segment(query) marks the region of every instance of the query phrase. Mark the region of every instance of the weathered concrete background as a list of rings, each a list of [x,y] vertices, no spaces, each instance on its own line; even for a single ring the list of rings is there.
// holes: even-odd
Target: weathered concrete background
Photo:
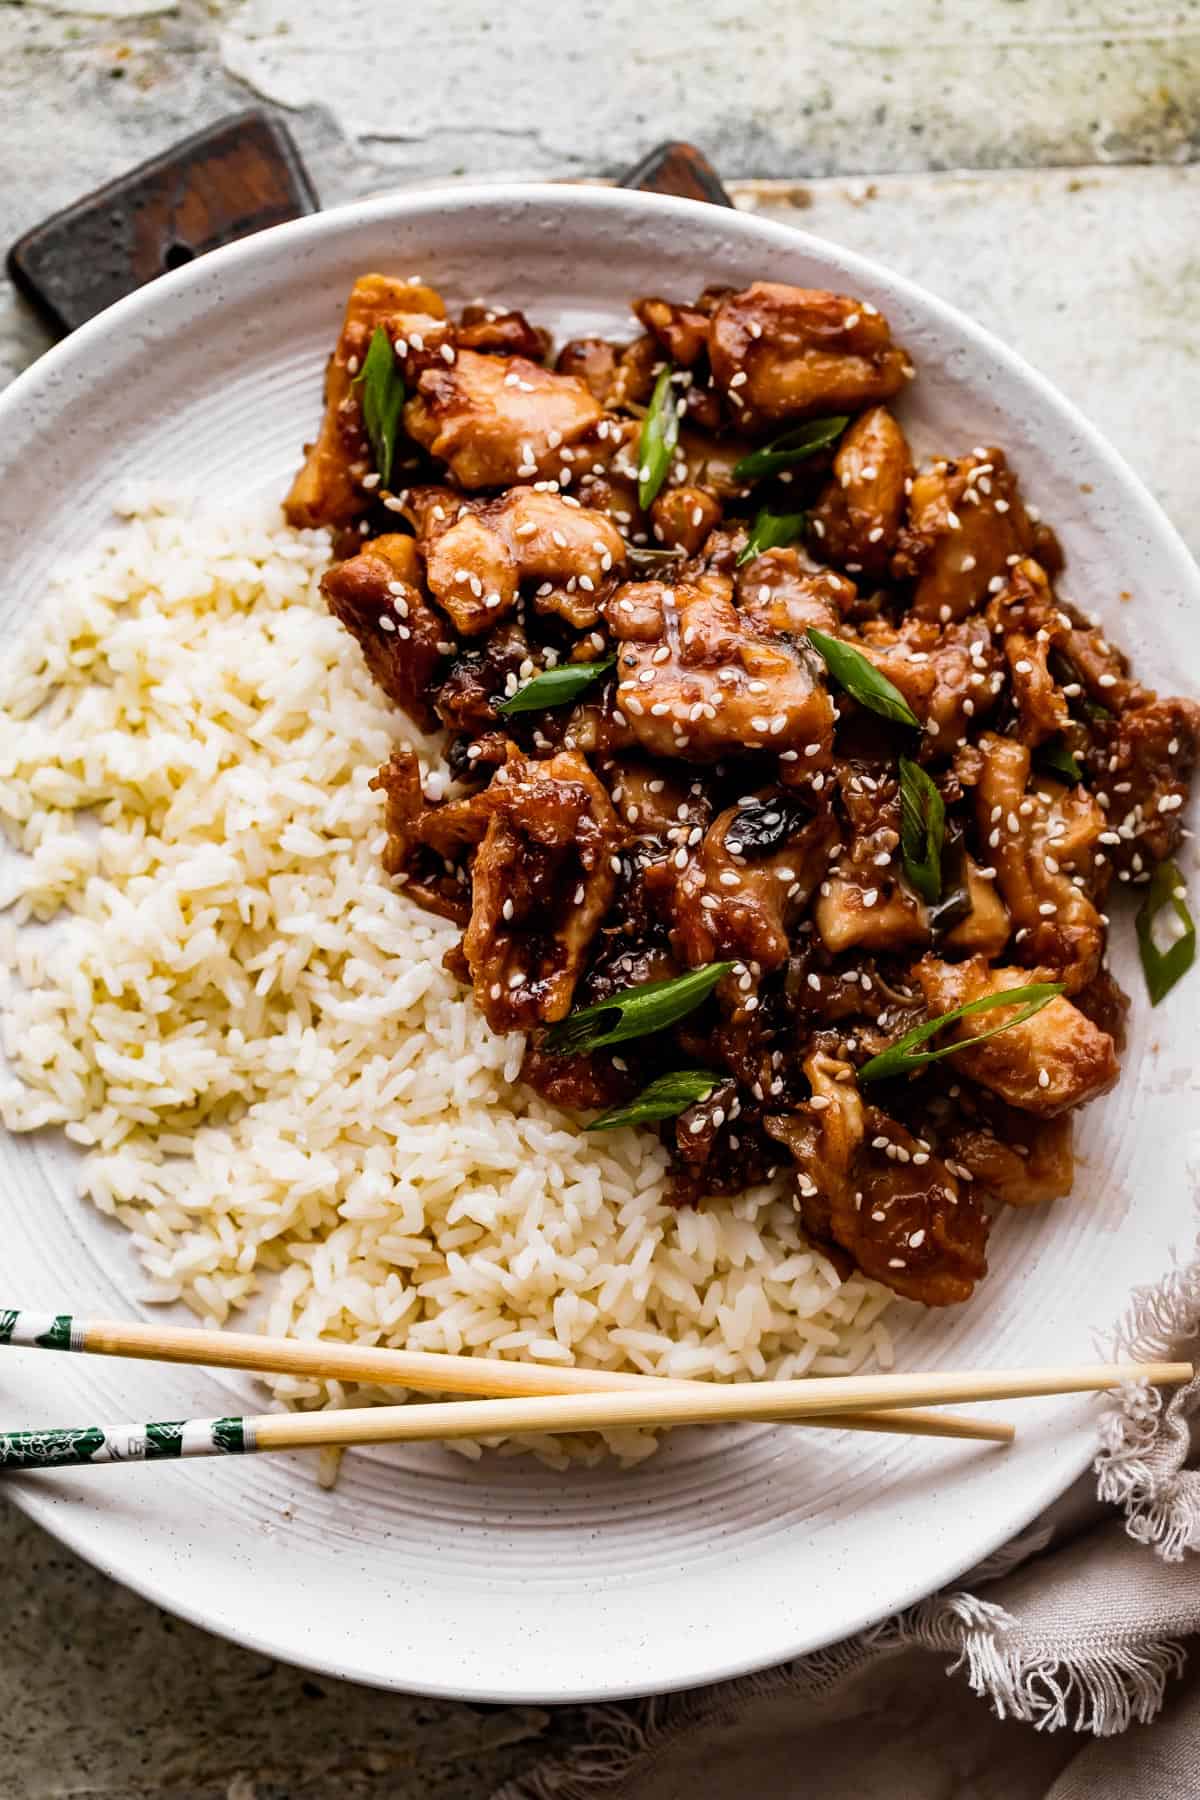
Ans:
[[[731,180],[737,200],[891,262],[988,323],[1075,398],[1139,469],[1198,551],[1200,526],[1194,422],[1200,415],[1200,254],[1194,249],[1200,170],[1200,7],[1076,0],[842,0],[838,8],[772,0],[589,0],[552,12],[459,0],[417,10],[381,0],[0,0],[0,248],[48,213],[185,134],[258,98],[283,107],[326,205],[402,183],[456,176],[611,176],[665,135],[693,137]],[[428,1702],[310,1678],[209,1638],[116,1588],[6,1508],[0,1523],[0,1797],[169,1795],[170,1800],[327,1800],[364,1794],[398,1800],[475,1800],[573,1733],[580,1715]],[[0,282],[0,383],[46,346],[43,332]]]

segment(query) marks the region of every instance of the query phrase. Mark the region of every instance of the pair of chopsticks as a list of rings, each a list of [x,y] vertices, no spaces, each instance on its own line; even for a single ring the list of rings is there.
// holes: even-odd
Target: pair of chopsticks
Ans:
[[[357,1382],[471,1397],[468,1404],[453,1402],[0,1433],[0,1471],[327,1447],[755,1420],[1009,1443],[1015,1435],[1011,1424],[953,1414],[910,1411],[909,1407],[1107,1390],[1131,1381],[1173,1385],[1193,1378],[1190,1363],[1124,1363],[982,1372],[892,1374],[719,1385],[581,1368],[260,1336],[0,1310],[0,1344]]]

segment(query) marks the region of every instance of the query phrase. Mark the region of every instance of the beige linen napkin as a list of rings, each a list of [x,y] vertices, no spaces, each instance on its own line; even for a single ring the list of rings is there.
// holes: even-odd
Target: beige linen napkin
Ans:
[[[1110,1400],[1101,1421],[1094,1491],[1087,1477],[1015,1541],[956,1585],[842,1644],[753,1677],[658,1700],[589,1710],[578,1747],[497,1793],[493,1800],[783,1800],[812,1793],[826,1800],[1192,1800],[1200,1796],[1200,1669],[1185,1671],[1188,1638],[1200,1636],[1200,1559],[1184,1555],[1200,1546],[1200,1471],[1189,1467],[1189,1420],[1200,1408],[1200,1379],[1165,1402],[1156,1391],[1133,1387]],[[1178,1267],[1156,1288],[1138,1291],[1109,1349],[1142,1360],[1175,1355],[1200,1359],[1200,1241],[1189,1265]]]

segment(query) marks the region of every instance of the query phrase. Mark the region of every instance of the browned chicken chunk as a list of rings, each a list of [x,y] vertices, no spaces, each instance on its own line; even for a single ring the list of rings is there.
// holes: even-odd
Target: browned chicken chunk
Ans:
[[[703,762],[765,748],[794,760],[825,755],[834,718],[832,704],[811,660],[784,638],[767,638],[733,607],[731,578],[704,574],[673,587],[660,582],[631,583],[619,588],[603,609],[611,631],[620,641],[618,703],[640,743],[650,754]]]
[[[853,1082],[851,1066],[817,1053],[804,1064],[814,1097],[791,1114],[767,1118],[766,1129],[789,1149],[797,1166],[796,1183],[804,1222],[817,1236],[845,1248],[858,1268],[902,1295],[935,1306],[962,1303],[985,1273],[989,1223],[972,1193],[921,1140],[874,1107],[865,1107]]]
[[[905,514],[908,482],[912,472],[910,452],[903,432],[888,408],[879,405],[863,413],[841,437],[833,462],[833,479],[823,491],[811,515],[810,527],[822,554],[835,565],[876,579],[886,573]]]
[[[321,580],[321,590],[330,609],[358,642],[375,683],[424,731],[433,730],[438,720],[433,705],[434,673],[454,646],[446,641],[444,624],[422,595],[416,546],[410,537],[388,534],[367,542],[357,556],[332,566]]]
[[[753,430],[808,416],[853,411],[891,397],[903,386],[910,369],[904,352],[893,344],[887,320],[869,303],[820,290],[809,290],[771,282],[755,282],[747,289],[720,300],[709,326],[709,353],[713,374],[740,424]]]
[[[998,889],[1015,927],[1021,960],[1032,966],[1048,966],[1072,994],[1092,979],[1098,969],[1104,945],[1104,924],[1089,892],[1104,870],[1095,868],[1096,848],[1105,830],[1105,817],[1087,790],[1042,777],[1030,784],[1030,753],[1027,745],[986,732],[980,741],[984,765],[975,791],[976,831],[997,872]]]
[[[298,527],[344,526],[368,510],[369,494],[362,481],[371,473],[370,448],[362,422],[360,398],[354,382],[377,326],[386,326],[394,314],[418,314],[435,322],[444,318],[444,305],[433,289],[371,273],[360,278],[352,289],[338,342],[328,364],[325,379],[325,411],[317,440],[306,447],[306,460],[283,505],[289,523]]]
[[[1032,529],[1002,450],[988,447],[955,460],[939,459],[913,478],[906,525],[902,531],[892,566],[895,578],[915,581],[912,609],[922,619],[945,622],[962,617],[984,605],[994,583],[1005,580],[1010,557],[1026,555],[1032,547]]]
[[[494,1031],[515,1031],[560,1019],[566,1015],[593,936],[608,907],[616,886],[611,860],[623,834],[606,791],[580,754],[565,751],[542,763],[514,754],[474,803],[485,815],[488,823],[474,860],[472,912],[462,945],[479,1004]]]
[[[1113,1039],[1060,994],[1028,1020],[1011,1026],[986,1042],[964,1050],[955,1058],[957,1069],[1016,1108],[1048,1118],[1089,1101],[1114,1086],[1119,1072]],[[990,966],[979,955],[954,965],[926,956],[914,969],[932,1016],[938,1016],[979,998],[1028,984],[1031,973],[1027,969]],[[953,1037],[964,1044],[1013,1017],[1008,1008],[1000,1007],[965,1018],[948,1028]],[[1038,971],[1045,980],[1050,972]]]
[[[462,350],[451,364],[429,369],[420,377],[415,394],[405,403],[405,425],[409,435],[447,465],[456,483],[469,490],[555,477],[573,468],[572,447],[602,420],[602,410],[585,383],[572,376],[561,375],[523,357],[509,357]]]

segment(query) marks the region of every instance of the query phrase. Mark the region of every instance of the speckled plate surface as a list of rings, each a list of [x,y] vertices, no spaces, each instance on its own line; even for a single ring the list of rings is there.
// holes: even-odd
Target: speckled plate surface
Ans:
[[[347,1457],[337,1490],[323,1493],[301,1459],[271,1458],[7,1478],[4,1491],[101,1568],[189,1619],[292,1662],[395,1688],[496,1700],[565,1700],[666,1690],[757,1668],[830,1642],[948,1581],[1009,1536],[1072,1480],[1092,1454],[1092,1400],[1014,1404],[1020,1439],[1011,1450],[751,1427],[682,1435],[639,1469],[553,1475],[530,1460],[465,1462],[433,1447]],[[737,213],[626,191],[504,186],[402,195],[322,214],[220,251],[133,295],[50,353],[0,397],[2,618],[10,632],[37,610],[52,563],[103,527],[114,490],[130,476],[196,483],[215,502],[250,492],[281,494],[319,414],[320,375],[351,280],[368,266],[425,275],[456,304],[482,294],[524,307],[558,334],[629,330],[628,298],[765,276],[854,292],[882,307],[919,367],[902,415],[919,451],[999,441],[1069,554],[1063,590],[1109,623],[1145,678],[1177,692],[1200,663],[1200,580],[1186,550],[1139,482],[1069,404],[991,336],[916,287],[822,241]],[[1194,986],[1182,986],[1152,1015],[1132,950],[1132,920],[1117,909],[1115,965],[1135,999],[1121,1086],[1083,1118],[1075,1194],[1052,1208],[1005,1216],[992,1237],[992,1273],[970,1307],[941,1315],[895,1314],[902,1365],[958,1367],[1087,1360],[1137,1283],[1155,1279],[1190,1233],[1195,1127]],[[71,1147],[49,1136],[5,1142],[0,1158],[4,1304],[132,1314],[139,1284],[125,1238],[74,1198]],[[0,1371],[5,1424],[28,1425],[256,1410],[250,1384],[194,1371],[11,1352]]]

